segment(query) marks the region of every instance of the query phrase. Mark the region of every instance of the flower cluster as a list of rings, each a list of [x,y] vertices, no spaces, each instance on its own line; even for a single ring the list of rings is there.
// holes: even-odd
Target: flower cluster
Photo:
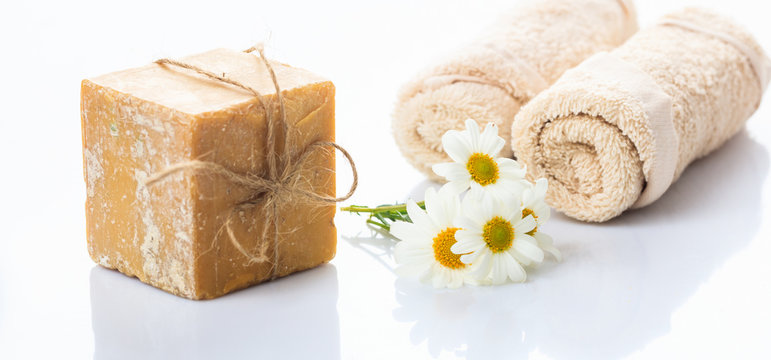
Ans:
[[[539,179],[533,184],[524,178],[526,171],[513,159],[497,157],[505,142],[499,135],[495,124],[488,124],[482,132],[475,121],[467,119],[465,131],[448,131],[442,138],[443,147],[454,162],[434,165],[433,172],[449,180],[440,190],[428,189],[425,194],[425,210],[412,200],[406,206],[409,221],[397,221],[390,226],[390,233],[401,240],[395,247],[395,257],[400,266],[397,270],[400,275],[413,276],[439,287],[458,287],[464,284],[501,284],[507,281],[522,282],[526,279],[525,268],[537,266],[544,260],[545,253],[549,253],[559,261],[562,255],[553,245],[552,238],[540,230],[550,215],[550,208],[543,202],[548,185],[546,179]]]

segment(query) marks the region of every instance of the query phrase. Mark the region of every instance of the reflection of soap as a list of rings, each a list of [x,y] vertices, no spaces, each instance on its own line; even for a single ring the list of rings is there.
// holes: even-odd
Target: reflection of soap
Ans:
[[[324,265],[315,269],[215,300],[204,302],[193,302],[170,296],[113,272],[97,267],[92,268],[90,277],[92,320],[95,347],[94,359],[332,359],[340,357],[339,323],[337,311],[337,275],[334,265]]]
[[[269,279],[276,256],[279,265],[275,275],[282,276],[316,266],[334,258],[337,232],[332,222],[335,206],[312,207],[296,203],[280,205],[278,210],[280,241],[276,252],[272,230],[266,239],[261,238],[266,216],[259,205],[263,198],[256,198],[257,206],[234,216],[233,227],[235,237],[246,250],[256,254],[265,242],[270,262],[252,263],[236,249],[222,229],[233,207],[249,197],[248,191],[215,175],[184,171],[169,177],[149,188],[143,185],[148,177],[174,164],[195,159],[219,163],[234,172],[260,174],[265,170],[266,126],[265,113],[257,99],[248,92],[177,67],[152,64],[142,67],[118,72],[83,81],[81,99],[84,163],[87,197],[86,206],[89,253],[96,263],[117,270],[174,294],[193,299],[212,298]],[[289,148],[301,151],[314,141],[334,141],[334,87],[332,83],[307,71],[272,62],[285,103]],[[181,59],[186,62],[239,81],[260,91],[270,104],[276,100],[274,86],[264,64],[256,55],[221,49]],[[333,195],[335,190],[333,153],[318,152],[313,155],[304,174],[311,188],[320,194]],[[278,109],[275,105],[274,116],[278,119]]]

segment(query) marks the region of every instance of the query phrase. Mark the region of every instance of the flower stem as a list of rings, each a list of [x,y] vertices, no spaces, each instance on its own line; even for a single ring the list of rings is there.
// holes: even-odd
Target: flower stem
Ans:
[[[406,204],[400,203],[392,204],[378,206],[373,208],[365,206],[353,205],[341,208],[341,211],[349,212],[358,214],[365,213],[369,214],[369,216],[365,223],[379,227],[386,231],[390,231],[391,224],[397,221],[412,222],[406,209]],[[418,202],[417,204],[420,208],[425,209],[424,202]]]
[[[354,205],[346,207],[343,207],[339,210],[343,211],[355,213],[375,213],[393,211],[406,211],[406,204],[396,204],[392,205],[383,205],[373,208],[358,205]],[[423,202],[419,202],[418,205],[423,207]]]
[[[382,224],[379,222],[369,219],[367,219],[365,223],[370,224],[381,228],[387,231],[390,231],[390,226],[389,226]]]

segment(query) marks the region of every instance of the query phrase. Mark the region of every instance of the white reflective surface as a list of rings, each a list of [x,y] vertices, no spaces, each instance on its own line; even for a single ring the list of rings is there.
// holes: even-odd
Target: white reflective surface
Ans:
[[[771,144],[771,105],[767,97],[744,131],[706,159],[696,161],[658,203],[603,224],[584,224],[555,213],[544,229],[553,236],[565,259],[559,264],[549,261],[529,275],[528,283],[491,287],[439,290],[393,275],[392,240],[378,236],[363,225],[363,217],[338,214],[339,247],[333,263],[210,301],[197,302],[178,298],[93,264],[86,253],[79,120],[79,81],[83,78],[148,62],[158,57],[182,55],[218,47],[244,48],[267,37],[269,55],[330,77],[337,85],[337,140],[354,154],[360,173],[360,189],[350,203],[371,205],[420,197],[429,184],[402,159],[390,136],[390,115],[397,88],[425,63],[470,37],[511,1],[442,1],[350,2],[225,2],[217,6],[189,3],[171,5],[140,1],[119,7],[96,1],[15,4],[0,14],[0,29],[8,54],[0,62],[5,70],[0,86],[4,118],[0,123],[0,152],[5,167],[0,182],[0,359],[57,358],[89,359],[221,359],[288,358],[340,359],[509,358],[554,359],[771,358],[771,181],[768,175]],[[767,20],[767,5],[751,1],[675,1],[637,1],[643,25],[668,11],[689,4],[705,5],[734,15],[756,34],[765,48],[771,50],[771,27]],[[342,171],[338,188],[347,187],[351,177]]]
[[[310,354],[318,354],[323,358],[340,358],[340,345],[337,306],[338,287],[335,267],[328,264],[311,271],[307,271],[292,277],[242,291],[216,301],[196,302],[178,298],[145,286],[116,272],[94,267],[90,274],[90,293],[94,342],[94,359],[179,358],[197,359],[228,358],[245,354],[258,354],[267,358],[302,358]]]
[[[695,163],[663,199],[650,207],[630,213],[605,224],[593,225],[581,223],[557,214],[545,229],[556,238],[565,260],[558,264],[550,262],[529,274],[529,282],[498,287],[437,291],[412,281],[398,280],[394,283],[397,307],[393,310],[393,320],[411,324],[409,338],[412,344],[421,344],[434,356],[451,354],[478,359],[487,359],[499,354],[550,358],[615,359],[633,355],[655,358],[660,344],[683,336],[693,344],[665,347],[662,356],[678,350],[690,355],[762,358],[768,355],[771,313],[767,307],[771,297],[771,268],[765,260],[770,239],[768,221],[768,200],[763,201],[759,195],[767,181],[769,157],[766,149],[743,132],[708,159]],[[388,259],[389,242],[375,238],[354,238],[346,241],[362,250],[375,248],[384,252],[372,256],[379,260]],[[684,335],[676,331],[685,326]]]

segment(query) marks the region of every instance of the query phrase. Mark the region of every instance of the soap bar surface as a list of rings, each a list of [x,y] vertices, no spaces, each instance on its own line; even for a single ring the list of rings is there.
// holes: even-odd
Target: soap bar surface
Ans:
[[[177,295],[193,299],[213,298],[270,279],[273,275],[283,276],[327,262],[335,256],[336,231],[333,221],[336,206],[311,204],[300,200],[278,202],[277,217],[279,241],[275,242],[272,222],[267,221],[258,196],[254,207],[233,213],[234,206],[250,196],[250,191],[217,175],[189,170],[178,172],[149,187],[145,185],[146,179],[174,164],[192,160],[215,162],[239,174],[264,174],[266,167],[266,137],[267,127],[265,110],[251,93],[183,68],[154,64],[92,78],[82,81],[81,103],[88,251],[95,262]],[[285,106],[288,126],[286,151],[301,151],[316,141],[334,141],[334,84],[307,71],[271,61],[276,74]],[[219,49],[181,59],[185,62],[241,82],[259,91],[269,103],[277,101],[274,85],[262,60],[254,55],[226,49]],[[306,187],[321,195],[335,194],[334,157],[333,152],[315,152],[303,171]],[[269,254],[269,261],[251,262],[231,242],[223,226],[229,216],[235,239],[251,254]],[[265,226],[271,227],[268,238],[261,238]],[[273,106],[273,116],[279,120],[278,106]],[[274,274],[273,262],[278,264]]]

